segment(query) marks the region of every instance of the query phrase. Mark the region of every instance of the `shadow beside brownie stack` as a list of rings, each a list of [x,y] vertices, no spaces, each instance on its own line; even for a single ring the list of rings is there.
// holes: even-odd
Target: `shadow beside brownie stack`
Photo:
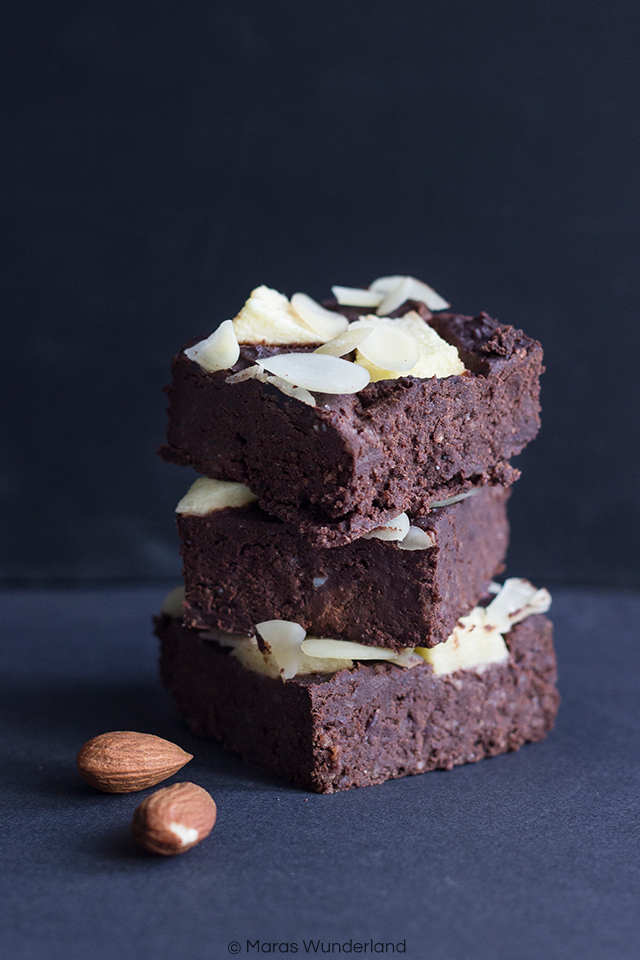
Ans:
[[[202,474],[176,507],[186,584],[170,593],[156,622],[163,680],[191,728],[256,764],[311,790],[329,792],[481,759],[542,739],[553,725],[558,704],[548,593],[518,578],[497,583],[508,545],[507,500],[518,473],[509,462],[538,433],[541,345],[484,313],[474,318],[457,315],[430,287],[410,277],[384,277],[366,289],[333,287],[334,298],[321,306],[301,293],[289,299],[266,287],[257,287],[234,321],[225,321],[209,338],[192,341],[173,361],[167,444],[159,451],[165,460],[194,468]]]

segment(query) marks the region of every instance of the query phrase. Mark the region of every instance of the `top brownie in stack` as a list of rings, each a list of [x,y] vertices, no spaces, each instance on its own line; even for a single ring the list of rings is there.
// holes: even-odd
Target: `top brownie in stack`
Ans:
[[[273,343],[254,334],[250,343],[241,342],[235,359],[223,369],[207,368],[193,357],[199,341],[192,341],[173,361],[167,442],[159,451],[164,460],[191,467],[208,477],[245,483],[256,493],[262,509],[292,524],[316,546],[329,547],[347,543],[402,513],[425,514],[431,505],[485,483],[509,485],[519,474],[508,462],[535,436],[539,427],[539,376],[543,369],[541,345],[510,326],[501,325],[484,313],[472,318],[449,312],[432,313],[425,304],[410,298],[389,313],[388,325],[410,315],[458,351],[462,372],[443,376],[398,375],[370,382],[354,393],[305,392],[310,402],[284,392],[276,377],[265,377],[263,368],[275,355],[313,353],[328,339],[307,330],[308,338]],[[350,318],[366,314],[368,309],[331,303],[325,314],[343,312]],[[376,319],[363,317],[360,326]]]

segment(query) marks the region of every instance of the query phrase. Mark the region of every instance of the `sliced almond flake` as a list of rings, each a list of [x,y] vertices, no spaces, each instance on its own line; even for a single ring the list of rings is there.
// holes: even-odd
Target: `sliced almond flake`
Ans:
[[[331,290],[339,305],[347,306],[366,307],[376,307],[381,303],[384,298],[384,294],[370,289],[353,288],[340,286],[333,286]]]
[[[257,373],[257,367],[255,366],[250,366],[230,376],[225,379],[225,383],[230,384],[234,384],[246,381],[255,378]]]
[[[369,289],[381,294],[386,295],[398,287],[407,278],[402,275],[393,275],[378,278],[369,285]]]
[[[397,286],[388,291],[376,310],[377,315],[383,317],[395,311],[411,297],[409,295],[412,289],[411,277],[404,277]]]
[[[398,545],[401,550],[409,550],[411,551],[428,549],[435,546],[435,540],[432,533],[416,526],[411,525],[404,539]]]
[[[188,515],[202,516],[226,508],[240,508],[258,499],[244,484],[201,477],[195,481],[176,507],[176,513]]]
[[[350,669],[355,665],[351,659],[323,657],[322,658],[312,657],[302,652],[297,675],[324,673],[332,674],[346,669]]]
[[[176,619],[182,619],[183,613],[183,602],[185,598],[185,589],[184,585],[179,585],[170,591],[165,598],[162,604],[160,612]]]
[[[267,377],[263,367],[259,364],[256,363],[248,367],[241,371],[226,378],[225,383],[229,384],[233,384],[245,381],[245,380],[254,379],[265,381]]]
[[[301,387],[293,386],[282,378],[275,376],[270,376],[266,378],[266,382],[278,388],[281,392],[310,406],[315,407],[316,403],[315,399],[309,391]]]
[[[331,355],[333,356],[342,357],[354,351],[369,335],[372,331],[374,327],[359,327],[355,329],[351,325],[346,331],[316,349],[314,353]]]
[[[276,619],[256,624],[256,629],[267,645],[272,648],[280,644],[284,644],[290,646],[299,647],[305,636],[306,632],[304,628],[296,622]]]
[[[536,589],[528,580],[517,578],[508,578],[497,595],[485,609],[487,620],[503,633],[507,633],[513,625],[536,613],[545,613],[551,605],[551,597],[547,589]]]
[[[231,634],[218,630],[207,630],[198,632],[201,639],[214,641],[226,648],[231,648],[231,655],[241,663],[246,669],[277,679],[280,675],[280,667],[270,652],[261,652],[256,638],[249,635]]]
[[[261,363],[269,372],[293,385],[314,392],[339,395],[356,393],[369,383],[369,373],[361,366],[334,356],[311,353],[286,353],[263,359]]]
[[[334,338],[347,329],[348,325],[348,319],[336,312],[328,310],[304,293],[295,293],[291,299],[291,306],[294,312],[321,340],[326,341]]]
[[[481,491],[482,487],[476,487],[465,492],[440,501],[436,501],[429,504],[430,509],[445,507],[461,501],[477,494]]]
[[[412,668],[424,664],[424,658],[415,652],[414,648],[405,648],[399,652],[397,658],[392,662],[396,665],[405,668]]]
[[[437,311],[447,309],[452,305],[437,293],[432,287],[425,283],[414,278],[410,278],[412,283],[409,299],[424,303],[431,311]]]
[[[420,354],[419,347],[414,337],[408,332],[402,329],[398,322],[386,319],[377,318],[373,316],[366,316],[350,324],[349,329],[354,330],[371,327],[372,331],[363,343],[358,348],[360,354],[371,363],[378,367],[404,373],[409,372],[418,362]]]
[[[207,338],[188,348],[184,352],[187,357],[209,372],[214,372],[232,367],[237,362],[240,352],[232,320],[226,320]]]
[[[260,635],[267,645],[271,654],[278,663],[281,676],[285,679],[289,679],[296,675],[300,666],[301,645],[306,633],[302,626],[294,622],[279,620],[271,620],[256,624],[256,628]]]
[[[368,646],[349,641],[313,638],[309,637],[302,642],[302,652],[311,657],[338,659],[365,660],[394,660],[399,656],[396,651],[383,648]]]
[[[410,528],[410,523],[409,518],[405,512],[396,517],[377,528],[369,532],[362,535],[361,539],[378,539],[386,541],[402,541],[408,535]]]
[[[389,285],[383,300],[379,305],[376,312],[380,317],[392,313],[408,300],[412,300],[424,303],[431,310],[442,310],[447,308],[451,305],[428,285],[412,277],[407,276],[402,278],[381,278],[373,284],[389,280]],[[391,280],[398,280],[397,285],[391,287]]]
[[[293,622],[276,620],[264,622],[256,627],[269,649],[265,656],[267,669],[272,670],[275,663],[282,679],[286,680],[300,674],[325,673],[334,673],[353,666],[352,660],[344,657],[336,658],[323,655],[319,657],[311,656],[302,649],[302,641],[305,636],[305,631],[300,625]],[[252,669],[265,670],[260,664],[254,663]]]

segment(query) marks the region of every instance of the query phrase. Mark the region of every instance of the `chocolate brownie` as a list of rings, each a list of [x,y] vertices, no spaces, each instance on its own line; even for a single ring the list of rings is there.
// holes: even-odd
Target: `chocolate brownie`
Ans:
[[[224,748],[303,787],[322,793],[380,783],[388,779],[452,766],[517,749],[526,742],[540,741],[553,726],[559,700],[555,685],[556,673],[551,622],[542,614],[533,614],[514,626],[505,637],[509,652],[508,660],[484,668],[463,670],[437,676],[429,662],[407,669],[386,663],[360,664],[333,674],[310,674],[282,682],[245,668],[223,647],[163,613],[156,621],[156,632],[161,641],[161,675],[181,714],[196,733],[218,740]]]
[[[475,318],[446,313],[429,315],[428,321],[442,338],[456,347],[467,369],[461,375],[423,379],[407,376],[371,383],[358,393],[347,395],[316,395],[317,406],[309,406],[256,379],[227,384],[228,377],[262,358],[294,349],[308,352],[313,346],[242,346],[238,362],[231,369],[210,373],[180,352],[174,360],[169,410],[168,443],[159,450],[164,460],[194,468],[208,477],[245,482],[259,497],[263,510],[291,523],[315,545],[326,547],[347,543],[404,511],[417,515],[428,512],[430,504],[484,483],[509,485],[519,474],[507,461],[535,437],[539,427],[539,377],[542,370],[542,347],[513,327],[500,325],[484,313]]]
[[[232,633],[255,633],[255,624],[272,619],[294,620],[318,637],[330,637],[396,649],[408,646],[431,646],[447,639],[458,619],[477,603],[494,575],[501,571],[508,544],[506,503],[511,491],[500,487],[486,487],[461,502],[435,509],[425,517],[411,519],[411,524],[429,532],[435,544],[427,549],[405,550],[400,543],[364,538],[333,549],[314,548],[294,527],[263,512],[256,503],[243,507],[217,510],[205,516],[177,514],[177,527],[182,540],[183,569],[186,591],[185,622],[194,627],[213,628]]]

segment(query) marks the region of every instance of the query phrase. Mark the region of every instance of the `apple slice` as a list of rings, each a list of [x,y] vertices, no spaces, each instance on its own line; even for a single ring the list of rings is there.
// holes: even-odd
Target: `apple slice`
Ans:
[[[317,343],[330,337],[321,337],[300,320],[299,316],[294,312],[287,297],[277,291],[262,285],[254,290],[233,323],[238,343],[249,344],[263,343],[272,345],[286,345],[300,343]]]

